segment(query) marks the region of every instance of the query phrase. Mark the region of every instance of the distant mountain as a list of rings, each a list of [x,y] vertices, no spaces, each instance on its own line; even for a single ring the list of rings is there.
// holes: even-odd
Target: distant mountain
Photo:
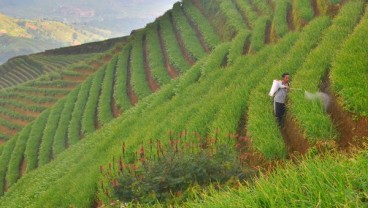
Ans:
[[[77,45],[88,42],[103,40],[108,38],[111,34],[111,32],[105,30],[94,28],[86,28],[80,29],[74,26],[60,22],[43,19],[37,19],[33,20],[25,19],[18,19],[10,17],[0,13],[0,63],[4,62],[11,57],[33,53],[64,46]]]

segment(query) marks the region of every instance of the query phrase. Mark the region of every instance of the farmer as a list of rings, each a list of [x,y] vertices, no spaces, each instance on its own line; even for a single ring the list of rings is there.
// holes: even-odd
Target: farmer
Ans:
[[[282,80],[274,80],[274,82],[270,92],[270,96],[274,96],[274,113],[276,117],[279,126],[281,127],[282,125],[283,120],[286,108],[285,103],[287,93],[289,89],[289,73],[286,72],[282,74]]]

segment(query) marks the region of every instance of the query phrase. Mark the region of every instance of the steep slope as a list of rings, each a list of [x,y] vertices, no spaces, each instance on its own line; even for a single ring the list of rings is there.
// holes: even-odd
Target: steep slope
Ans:
[[[292,137],[278,128],[272,113],[272,104],[267,94],[269,85],[283,70],[290,70],[301,86],[313,88],[321,81],[326,69],[335,59],[334,54],[339,52],[339,47],[335,47],[349,38],[349,34],[356,35],[354,28],[358,31],[366,18],[365,3],[360,1],[348,1],[338,6],[334,4],[326,5],[318,1],[315,6],[308,1],[289,2],[290,8],[282,10],[283,22],[276,18],[272,5],[262,1],[214,1],[210,3],[203,1],[187,1],[173,5],[173,9],[143,29],[134,31],[126,43],[102,55],[103,63],[76,80],[80,84],[72,87],[59,99],[53,101],[54,106],[45,108],[32,124],[19,129],[19,133],[7,140],[1,151],[0,164],[0,174],[4,195],[1,199],[0,205],[8,207],[90,207],[95,205],[100,165],[109,163],[111,159],[120,155],[123,141],[132,154],[138,145],[151,139],[166,138],[168,130],[176,135],[184,131],[204,135],[218,135],[221,141],[226,141],[227,135],[232,134],[250,137],[252,144],[250,153],[259,155],[263,160],[284,159],[296,151],[304,153],[310,149],[312,153],[321,147],[309,134],[305,134],[309,149],[304,146],[299,149],[290,141]],[[322,106],[319,101],[308,102],[292,91],[287,121],[293,124],[306,123],[302,126],[296,125],[295,130],[311,129],[309,119],[298,113],[307,108],[302,106],[308,105],[312,108],[310,117],[329,118],[328,112],[312,110]],[[69,70],[63,77],[80,76],[87,69],[75,68],[73,72]],[[311,77],[308,73],[316,73],[314,85],[302,82],[302,78]],[[275,29],[289,24],[291,15],[293,19],[293,26],[288,28],[289,32]],[[175,79],[170,81],[172,66],[181,74]],[[329,129],[320,129],[321,134],[333,135],[327,139],[336,139]],[[31,85],[52,85],[55,83],[38,80]],[[211,30],[216,32],[218,39],[208,36]],[[61,90],[50,90],[45,94],[57,94]],[[58,78],[56,83],[69,85]],[[28,87],[18,86],[17,88],[27,91]],[[13,118],[22,119],[19,115],[13,114]],[[212,29],[205,26],[207,20]],[[347,41],[343,48],[350,47]],[[320,61],[314,57],[325,57]],[[278,34],[271,36],[273,30]],[[35,100],[40,97],[34,93]],[[331,13],[332,8],[338,8]],[[359,139],[365,138],[360,134]]]

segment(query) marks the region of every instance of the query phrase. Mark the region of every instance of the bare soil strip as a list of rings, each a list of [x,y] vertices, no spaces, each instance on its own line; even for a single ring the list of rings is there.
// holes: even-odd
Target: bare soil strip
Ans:
[[[23,126],[26,126],[29,122],[30,121],[21,120],[23,119],[18,119],[2,113],[0,113],[0,117],[12,123],[17,125],[25,127]]]
[[[39,116],[42,113],[40,112],[35,112],[31,111],[16,107],[16,106],[9,105],[5,105],[4,107],[17,112],[27,116],[35,118]]]
[[[117,67],[117,63],[116,61],[114,68],[113,76],[114,75],[112,82],[113,81],[112,85],[111,96],[110,95],[111,101],[111,111],[114,118],[116,118],[122,113],[121,109],[119,109],[116,103],[114,96],[115,92],[115,88],[117,76],[116,77]]]
[[[152,92],[156,92],[160,87],[154,79],[152,73],[151,74],[151,69],[149,65],[148,56],[147,43],[147,39],[145,34],[143,37],[142,45],[143,49],[143,55],[142,53],[144,60],[144,68],[146,76],[146,79],[150,88]]]
[[[319,16],[320,12],[319,12],[317,0],[312,0],[311,2],[313,9],[315,18],[317,16]]]
[[[297,124],[297,122],[293,120],[291,116],[286,111],[286,115],[284,119],[284,125],[282,129],[281,130],[288,152],[289,157],[292,157],[299,154],[303,155],[307,152],[309,148],[309,144],[303,134],[300,130],[301,129]]]
[[[170,14],[170,21],[173,27],[173,31],[175,35],[176,39],[178,43],[184,58],[185,58],[190,65],[193,65],[194,63],[194,61],[185,47],[182,39],[177,28],[175,21],[173,21],[172,14]]]
[[[287,11],[287,19],[288,27],[289,31],[294,31],[295,29],[295,27],[293,21],[293,15],[292,8],[292,4],[290,4],[290,6]]]
[[[14,136],[17,132],[16,130],[10,129],[8,127],[0,125],[0,132],[3,134],[11,136]]]
[[[24,157],[24,156],[23,154],[19,168],[19,173],[21,178],[26,172],[27,166],[27,165],[26,161]]]
[[[269,44],[271,41],[271,37],[270,39],[271,35],[270,37],[271,31],[271,22],[269,21],[266,22],[265,35],[265,41],[264,39],[265,44]]]
[[[127,76],[126,87],[128,96],[130,101],[133,106],[137,104],[138,100],[138,98],[134,91],[133,91],[131,83],[131,53],[132,49],[130,49],[129,52],[128,63]]]
[[[334,94],[331,88],[329,77],[328,73],[324,78],[320,88],[321,91],[327,93],[330,97],[330,103],[327,112],[331,117],[334,124],[337,128],[340,134],[340,137],[338,141],[339,148],[343,150],[347,150],[351,147],[358,146],[362,146],[363,140],[368,140],[368,118],[360,118],[354,119],[354,115],[344,110],[344,108],[339,104],[338,100],[339,100],[338,96]]]
[[[161,50],[162,52],[164,57],[165,67],[167,71],[171,78],[175,79],[179,75],[178,71],[174,66],[170,64],[169,59],[166,48],[165,49],[164,41],[162,36],[162,32],[161,27],[159,24],[157,30],[159,37],[160,44]]]
[[[242,54],[245,55],[249,53],[250,48],[251,44],[250,37],[248,36],[243,47],[243,51]]]

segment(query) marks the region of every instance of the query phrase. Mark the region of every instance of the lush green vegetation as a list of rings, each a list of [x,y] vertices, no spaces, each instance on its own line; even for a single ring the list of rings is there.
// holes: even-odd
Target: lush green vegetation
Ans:
[[[0,91],[0,128],[7,132],[0,132],[0,139],[7,139],[0,147],[0,184],[2,196],[0,202],[0,207],[95,207],[107,192],[97,193],[101,187],[100,176],[100,166],[109,164],[106,174],[120,165],[119,159],[123,148],[125,161],[136,160],[142,152],[135,152],[143,145],[155,143],[158,138],[170,138],[162,141],[164,146],[191,136],[197,139],[215,139],[221,145],[235,145],[234,139],[247,142],[246,149],[238,157],[247,160],[249,166],[258,170],[268,169],[270,160],[278,160],[284,163],[289,146],[276,123],[272,110],[272,99],[267,94],[273,79],[278,79],[282,72],[288,71],[292,77],[293,87],[314,92],[319,90],[319,86],[331,66],[331,79],[337,94],[352,85],[342,79],[342,71],[349,66],[343,64],[346,59],[358,59],[359,70],[348,73],[363,74],[366,67],[363,35],[366,28],[366,16],[359,22],[363,12],[364,2],[352,0],[333,6],[327,1],[317,1],[317,6],[325,8],[320,17],[315,17],[311,3],[308,7],[300,6],[307,1],[290,1],[270,2],[257,0],[245,1],[215,1],[195,0],[176,3],[173,9],[143,29],[134,31],[127,39],[128,43],[117,45],[114,49],[99,55],[93,54],[77,64],[63,56],[27,57],[40,64],[46,69],[41,73],[14,73],[6,79],[8,84],[15,84],[24,79],[31,80],[27,83]],[[213,206],[206,200],[211,200],[218,205],[261,206],[311,206],[336,201],[344,206],[359,206],[365,199],[364,172],[348,177],[343,172],[351,174],[349,165],[353,172],[366,169],[361,158],[365,158],[365,153],[349,162],[343,157],[334,166],[349,167],[335,174],[339,170],[322,164],[319,160],[300,158],[296,166],[286,165],[259,177],[239,190],[228,191],[232,198],[223,201],[214,191],[206,192],[214,198],[195,196],[205,206]],[[338,133],[320,102],[306,100],[302,91],[290,91],[287,117],[312,144],[318,140],[335,138]],[[170,200],[175,203],[187,197],[191,190],[200,189],[179,177],[170,186],[176,182],[189,191],[180,199],[175,194],[181,194],[175,185]],[[153,183],[144,183],[141,190],[135,189],[130,191],[140,195],[152,205],[152,195],[146,194],[149,187],[161,187]],[[350,99],[360,110],[354,109],[354,113],[364,117],[366,109],[362,95]],[[286,17],[290,5],[294,10],[294,18],[298,19],[295,31],[290,31]],[[172,65],[181,75],[174,80],[166,67]],[[363,93],[366,82],[361,75],[361,88],[353,91]],[[137,104],[132,97],[130,87],[140,97]],[[318,154],[317,148],[311,147],[310,155]],[[152,80],[160,84],[157,90],[152,87]],[[24,66],[32,64],[24,59],[19,64]],[[313,14],[310,18],[303,9],[310,9]],[[146,181],[131,177],[137,184]],[[270,30],[275,33],[275,40],[269,37]],[[348,86],[338,85],[340,78]],[[240,197],[233,196],[234,193],[246,193]],[[307,178],[307,182],[298,182],[299,178]],[[294,191],[295,186],[308,188]],[[344,55],[345,50],[351,50],[348,57]],[[190,202],[187,206],[202,206]],[[340,191],[347,184],[347,192]],[[287,190],[280,197],[280,189]],[[338,183],[328,183],[338,178]],[[157,176],[156,172],[146,178]],[[319,201],[319,196],[325,197],[323,201]],[[25,122],[22,126],[14,123]],[[327,153],[327,163],[331,156]],[[197,155],[196,159],[206,159]],[[348,194],[344,200],[342,193]],[[355,47],[358,43],[364,48]]]
[[[281,79],[281,74],[286,71],[290,73],[291,77],[298,70],[305,59],[312,49],[317,46],[323,31],[329,26],[330,22],[329,17],[321,17],[314,20],[306,27],[300,35],[300,39],[295,44],[293,48],[284,56],[283,61],[272,67],[264,76],[257,87],[252,90],[249,101],[248,116],[247,134],[252,140],[255,148],[264,155],[267,159],[277,158],[286,156],[286,151],[282,136],[277,123],[274,117],[273,108],[273,101],[267,93],[272,83],[272,79]],[[267,103],[267,105],[259,105],[259,103]]]
[[[275,7],[275,13],[273,19],[273,26],[276,33],[277,37],[282,37],[288,32],[289,28],[287,20],[287,16],[288,12],[291,8],[291,5],[290,0],[281,0],[275,2],[276,6]]]
[[[336,49],[340,48],[343,42],[352,31],[354,27],[357,23],[363,10],[363,3],[358,1],[356,2],[353,1],[346,4],[335,18],[331,27],[325,32],[322,40],[316,49],[313,50],[293,78],[293,87],[302,89],[309,92],[318,92],[321,80],[325,76],[336,53]],[[301,131],[306,138],[312,143],[316,142],[318,140],[326,140],[335,139],[337,136],[337,132],[333,125],[331,120],[326,113],[323,103],[311,100],[306,102],[304,94],[296,91],[290,93],[290,100],[289,105],[291,115],[296,121],[300,125]]]
[[[368,7],[366,7],[365,14],[361,21],[352,34],[343,45],[341,49],[336,56],[335,62],[332,63],[332,66],[330,76],[332,87],[335,93],[340,97],[339,102],[344,108],[346,110],[362,117],[368,117],[368,112],[366,107],[367,103],[367,94],[368,86],[366,82],[366,77],[362,74],[367,74],[368,66],[368,59],[366,58],[368,54],[367,46],[367,39],[364,37],[368,28],[368,13],[367,11]]]
[[[205,51],[200,42],[199,37],[197,37],[196,33],[187,20],[179,2],[175,4],[174,3],[173,11],[176,15],[172,15],[173,20],[175,23],[175,25],[181,36],[183,40],[185,48],[186,48],[191,56],[192,59],[197,60],[201,58],[205,55]]]
[[[354,159],[349,158],[336,153],[329,155],[315,158],[311,157],[304,161],[300,161],[297,165],[290,163],[281,167],[280,165],[273,174],[266,176],[262,176],[252,185],[246,185],[242,186],[238,189],[232,189],[222,193],[213,189],[205,194],[201,194],[196,202],[187,203],[185,207],[227,207],[231,204],[240,207],[313,207],[315,206],[328,207],[332,205],[350,207],[362,207],[366,206],[366,194],[368,190],[366,185],[366,171],[368,171],[368,167],[366,163],[367,157],[367,151],[361,153]]]
[[[186,0],[184,1],[183,2],[183,9],[187,15],[194,23],[198,28],[202,35],[208,47],[212,49],[216,47],[220,42],[220,40],[216,33],[214,31],[210,24],[208,24],[208,21],[192,3],[190,0]]]

